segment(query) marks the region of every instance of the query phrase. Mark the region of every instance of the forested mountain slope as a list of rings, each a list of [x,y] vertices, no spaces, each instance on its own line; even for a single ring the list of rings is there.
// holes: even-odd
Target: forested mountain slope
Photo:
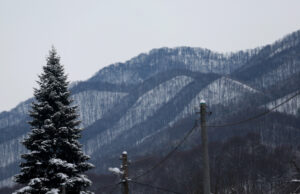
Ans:
[[[102,69],[89,79],[75,84],[71,88],[74,104],[78,105],[78,110],[84,129],[81,141],[86,153],[91,155],[92,163],[96,164],[95,172],[107,173],[107,167],[117,165],[119,154],[124,150],[128,151],[131,158],[136,159],[147,156],[161,156],[180,140],[187,130],[193,126],[201,99],[205,99],[212,114],[207,122],[220,124],[240,120],[260,113],[269,109],[300,90],[300,30],[277,41],[273,44],[250,50],[227,54],[216,53],[207,49],[186,47],[152,49],[149,53],[139,55],[124,63],[113,64]],[[275,112],[254,122],[235,127],[227,127],[221,130],[215,129],[210,129],[209,133],[211,141],[222,141],[236,135],[244,135],[251,131],[260,134],[260,143],[274,146],[289,143],[293,146],[298,146],[297,138],[300,138],[299,122],[300,116],[300,101],[297,97],[281,107]],[[17,166],[20,160],[20,154],[26,151],[20,142],[30,129],[26,122],[30,119],[27,115],[32,99],[28,99],[10,111],[0,113],[0,186],[4,186],[9,184],[11,176],[19,172]],[[199,143],[195,134],[185,145],[182,149],[189,150]]]

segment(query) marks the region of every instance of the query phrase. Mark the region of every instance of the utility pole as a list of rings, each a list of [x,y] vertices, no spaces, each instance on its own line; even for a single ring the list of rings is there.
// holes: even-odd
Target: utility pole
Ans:
[[[66,185],[64,183],[62,186],[62,194],[66,194]]]
[[[121,169],[123,172],[121,182],[122,180],[123,188],[123,193],[125,194],[129,194],[128,179],[128,165],[127,152],[125,151],[124,150],[121,156],[122,162]]]
[[[207,115],[206,108],[206,102],[203,100],[201,100],[200,103],[200,111],[201,129],[202,148],[203,160],[203,193],[206,194],[211,194],[210,191],[210,170],[209,164],[208,145],[208,140],[206,126],[206,113]]]

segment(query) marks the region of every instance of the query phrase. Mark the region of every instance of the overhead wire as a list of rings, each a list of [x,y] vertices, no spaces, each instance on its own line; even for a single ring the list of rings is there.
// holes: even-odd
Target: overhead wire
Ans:
[[[246,119],[235,122],[219,125],[208,125],[205,127],[218,128],[232,126],[238,125],[244,123],[257,119],[268,114],[279,107],[288,102],[299,95],[300,93],[300,91],[297,92],[293,95],[277,105],[270,109],[268,109],[268,110],[254,116],[250,117]]]
[[[294,191],[294,192],[291,193],[296,193],[300,188],[300,184]]]
[[[171,157],[178,149],[186,140],[192,133],[197,127],[197,122],[195,122],[194,126],[187,132],[183,138],[169,153],[161,160],[153,166],[147,170],[140,174],[133,177],[132,179],[137,179],[149,173],[153,170],[160,166],[161,165]]]
[[[150,187],[166,191],[166,192],[179,193],[170,190],[153,186],[149,184],[137,182],[135,180],[149,173],[153,170],[157,168],[169,159],[178,149],[187,139],[197,127],[197,122],[195,122],[195,125],[187,132],[183,138],[167,155],[161,160],[153,166],[147,170],[133,177],[130,181],[130,182]],[[208,125],[205,127],[215,127],[213,128],[224,127],[233,126],[248,122],[259,118],[268,114],[279,107],[288,102],[300,94],[300,90],[298,92],[272,108],[266,111],[256,115],[243,120],[237,121],[239,122],[234,122],[221,125]],[[110,191],[110,194],[112,194],[120,183],[116,183],[114,188]],[[115,185],[111,185],[109,186],[113,186]]]
[[[205,127],[215,127],[213,128],[224,127],[233,126],[248,122],[259,118],[268,114],[279,107],[288,102],[300,94],[300,90],[293,95],[277,105],[270,109],[266,111],[256,115],[240,121],[236,122],[229,123],[221,125],[208,125]],[[186,140],[195,129],[197,127],[197,123],[195,123],[194,127],[189,131],[186,134],[182,140],[161,160],[153,166],[144,172],[140,174],[133,177],[132,179],[137,179],[149,173],[158,167],[171,157]]]

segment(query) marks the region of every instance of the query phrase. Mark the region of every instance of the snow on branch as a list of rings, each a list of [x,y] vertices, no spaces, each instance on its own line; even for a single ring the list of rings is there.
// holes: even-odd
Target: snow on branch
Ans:
[[[109,167],[111,168],[108,168],[109,171],[115,174],[119,175],[123,174],[123,171],[122,171],[118,168],[117,167],[113,168]]]

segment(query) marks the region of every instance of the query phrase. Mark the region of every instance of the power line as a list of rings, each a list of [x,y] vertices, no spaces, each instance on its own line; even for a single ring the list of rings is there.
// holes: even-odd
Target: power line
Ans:
[[[291,100],[300,94],[300,92],[297,92],[297,93],[287,99],[281,103],[266,111],[249,118],[236,122],[229,123],[221,125],[207,125],[207,127],[218,128],[232,126],[238,125],[243,123],[251,121],[259,118],[268,114],[279,107]]]
[[[155,189],[171,193],[178,194],[183,194],[175,191],[174,191],[164,188],[156,186],[155,186],[145,183],[138,182],[131,180],[130,182],[144,186]]]
[[[292,191],[292,194],[296,193],[300,188],[300,184],[293,193]]]
[[[172,150],[161,160],[153,166],[144,172],[138,175],[137,175],[131,179],[137,179],[149,173],[153,170],[160,166],[163,163],[177,151],[178,149],[186,140],[196,128],[197,127],[197,123],[195,121],[195,124],[193,128],[188,131],[184,137],[173,149],[174,150]]]
[[[252,117],[236,122],[224,124],[222,125],[209,125],[206,127],[216,127],[214,128],[221,127],[225,127],[237,125],[254,120],[259,118],[268,114],[279,107],[288,102],[300,94],[300,91],[285,100],[279,104],[268,110]],[[169,152],[165,157],[153,166],[144,172],[132,178],[133,179],[137,179],[149,173],[158,167],[171,157],[186,140],[194,130],[197,126],[196,122],[194,126],[190,131],[188,131],[182,140],[176,145],[174,149]]]
[[[297,93],[287,99],[281,103],[268,110],[264,112],[254,116],[237,122],[229,123],[221,125],[207,125],[207,127],[216,127],[214,128],[221,127],[225,127],[237,125],[257,119],[269,113],[286,103],[294,98],[300,94],[300,92],[297,92]],[[195,122],[195,124],[194,127],[187,133],[186,134],[182,140],[177,144],[175,148],[171,151],[160,161],[152,167],[147,170],[143,173],[132,178],[133,179],[137,179],[149,173],[153,170],[158,167],[168,159],[186,140],[193,131],[197,126]]]

